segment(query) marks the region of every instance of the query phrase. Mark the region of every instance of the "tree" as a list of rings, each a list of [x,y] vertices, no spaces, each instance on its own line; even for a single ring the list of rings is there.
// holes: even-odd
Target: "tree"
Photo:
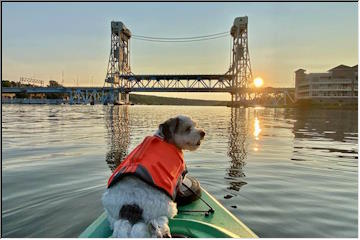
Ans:
[[[47,93],[46,96],[47,99],[61,99],[65,97],[65,94],[61,93]],[[49,83],[48,87],[64,87],[56,81],[54,80],[50,80]]]
[[[11,87],[11,85],[10,81],[6,80],[2,80],[2,87]]]
[[[62,85],[58,83],[58,82],[54,80],[50,80],[49,83],[48,87],[62,87]]]

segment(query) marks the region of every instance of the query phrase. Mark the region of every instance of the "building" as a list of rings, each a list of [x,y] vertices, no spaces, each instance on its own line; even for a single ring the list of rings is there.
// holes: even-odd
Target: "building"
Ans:
[[[344,65],[340,65],[329,70],[325,73],[306,73],[306,70],[302,69],[295,70],[295,100],[298,101],[309,100],[315,103],[357,103],[358,93],[358,65],[351,67]]]

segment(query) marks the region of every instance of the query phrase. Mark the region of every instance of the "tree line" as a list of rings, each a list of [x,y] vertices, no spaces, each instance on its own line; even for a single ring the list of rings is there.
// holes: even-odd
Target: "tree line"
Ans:
[[[39,87],[39,86],[32,84],[28,83],[24,83],[6,80],[2,80],[2,82],[1,86],[4,87]],[[62,99],[64,98],[66,94],[64,93],[45,93],[45,98],[50,99]],[[58,82],[54,80],[50,80],[48,85],[46,86],[49,87],[62,87],[64,86],[58,83]],[[30,94],[24,93],[16,93],[15,96],[17,98],[29,98],[30,96]]]

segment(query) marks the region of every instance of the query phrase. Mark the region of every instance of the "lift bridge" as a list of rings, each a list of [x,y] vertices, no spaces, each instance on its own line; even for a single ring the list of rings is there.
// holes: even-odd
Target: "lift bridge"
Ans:
[[[275,104],[283,100],[286,105],[286,99],[293,101],[291,94],[292,89],[288,88],[264,88],[258,89],[251,86],[252,76],[248,43],[248,16],[234,18],[234,22],[229,32],[220,33],[192,38],[160,38],[132,35],[130,31],[122,22],[116,21],[111,22],[111,47],[106,76],[103,87],[91,87],[31,88],[12,88],[12,92],[9,88],[3,88],[3,92],[49,93],[64,93],[68,94],[70,104],[79,103],[129,103],[129,92],[217,92],[230,93],[233,106],[245,105],[254,101],[260,96],[263,98],[271,95],[275,102]],[[135,74],[131,71],[130,62],[130,50],[129,46],[131,37],[138,40],[164,42],[182,42],[215,39],[231,33],[232,41],[232,60],[229,68],[227,72],[223,74],[150,74]]]
[[[230,32],[233,39],[232,58],[232,64],[229,69],[225,74],[202,74],[180,75],[163,75],[159,74],[149,75],[136,75],[131,72],[130,61],[129,41],[132,36],[130,30],[121,22],[111,22],[111,48],[105,84],[112,88],[120,90],[120,95],[119,99],[121,99],[121,95],[125,95],[125,102],[128,102],[129,92],[137,91],[146,92],[225,92],[230,93],[232,97],[232,101],[239,102],[245,102],[247,93],[249,89],[247,89],[248,84],[252,77],[249,53],[248,44],[248,16],[236,18]],[[151,41],[174,41],[174,39],[139,36],[134,35],[134,38]],[[207,39],[219,37],[218,34],[206,36]],[[176,38],[180,41],[184,39]],[[198,38],[197,40],[203,40]]]

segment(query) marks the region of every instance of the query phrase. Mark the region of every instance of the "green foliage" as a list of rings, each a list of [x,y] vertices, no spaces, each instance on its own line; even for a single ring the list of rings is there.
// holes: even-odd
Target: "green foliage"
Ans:
[[[29,98],[29,94],[23,93],[16,93],[15,97],[18,98]]]
[[[62,99],[64,98],[66,94],[62,93],[47,93],[46,96],[47,99]],[[56,81],[54,80],[50,80],[49,83],[48,87],[64,87]]]
[[[65,94],[63,93],[47,93],[46,96],[47,99],[63,99],[65,96]]]
[[[16,82],[12,81],[4,80],[2,80],[2,87],[16,87],[20,86],[20,84]]]
[[[56,81],[54,80],[50,80],[49,83],[48,87],[64,87]]]

